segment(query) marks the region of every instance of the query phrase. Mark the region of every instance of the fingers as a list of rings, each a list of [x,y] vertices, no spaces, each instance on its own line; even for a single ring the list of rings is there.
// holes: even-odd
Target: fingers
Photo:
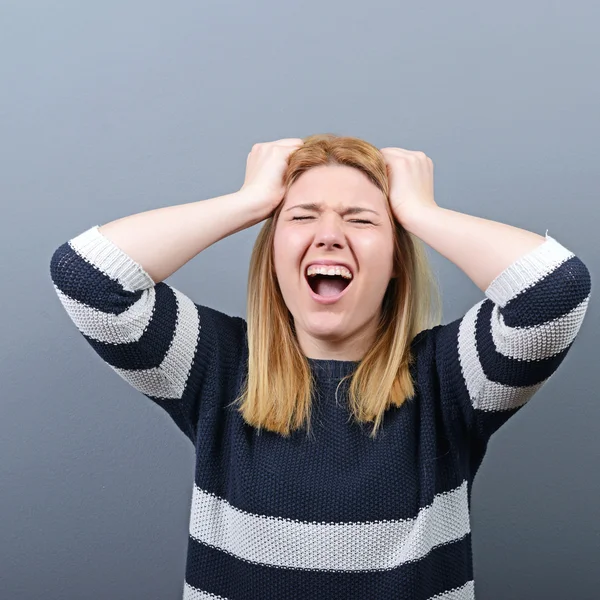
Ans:
[[[283,146],[287,148],[296,148],[301,146],[305,143],[302,139],[298,138],[285,138],[271,142],[274,145]]]
[[[433,160],[427,155],[423,151],[417,150],[413,151],[401,148],[393,147],[379,149],[385,157],[387,154],[388,158],[394,156],[400,158],[404,158],[410,160],[425,161],[433,167]]]

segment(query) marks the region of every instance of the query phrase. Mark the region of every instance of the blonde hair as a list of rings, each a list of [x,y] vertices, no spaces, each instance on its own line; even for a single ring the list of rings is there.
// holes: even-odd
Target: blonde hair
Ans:
[[[389,202],[389,181],[384,157],[376,147],[361,139],[330,134],[317,134],[304,138],[304,145],[290,154],[284,180],[286,192],[301,174],[314,167],[331,164],[346,165],[360,170],[385,194],[388,212],[394,226],[394,265],[398,276],[391,279],[383,298],[381,314],[374,343],[359,362],[355,372],[341,379],[351,378],[348,394],[350,412],[359,423],[375,423],[370,437],[375,437],[384,417],[384,412],[392,406],[399,407],[416,393],[409,369],[414,360],[410,347],[411,340],[421,331],[439,324],[442,316],[441,301],[438,285],[431,269],[423,243],[415,236],[403,228],[393,216]],[[296,338],[293,319],[283,299],[274,270],[273,243],[276,224],[283,204],[283,200],[260,230],[252,251],[248,279],[247,316],[249,353],[247,374],[240,394],[234,401],[245,422],[259,429],[263,428],[287,437],[291,432],[305,425],[310,434],[312,396],[315,384],[309,363]]]

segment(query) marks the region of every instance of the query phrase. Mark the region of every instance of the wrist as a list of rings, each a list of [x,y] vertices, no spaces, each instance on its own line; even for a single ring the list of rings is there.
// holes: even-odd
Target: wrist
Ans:
[[[420,228],[423,221],[432,218],[433,214],[440,207],[420,206],[413,206],[395,214],[396,218],[403,228],[416,235]]]
[[[264,200],[264,195],[262,195],[256,190],[250,187],[242,188],[234,194],[236,202],[240,208],[247,216],[249,226],[255,225],[268,217],[273,210]]]

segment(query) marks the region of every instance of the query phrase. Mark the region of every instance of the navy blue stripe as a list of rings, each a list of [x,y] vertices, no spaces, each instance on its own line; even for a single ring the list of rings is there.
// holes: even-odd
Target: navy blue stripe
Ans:
[[[153,314],[146,329],[137,341],[126,343],[102,342],[84,336],[101,358],[114,367],[124,369],[145,369],[156,368],[162,363],[175,335],[178,316],[178,305],[176,297],[173,291],[168,285],[161,282],[155,286],[156,299]]]
[[[526,404],[515,408],[496,411],[486,411],[474,409],[472,433],[473,437],[472,444],[471,459],[472,457],[471,470],[472,476],[474,477],[486,451],[489,440],[493,434],[501,427],[515,414],[523,408]]]
[[[440,404],[426,397],[386,411],[383,428],[375,440],[368,439],[369,427],[362,432],[357,425],[347,425],[348,414],[332,400],[335,382],[321,381],[327,401],[315,400],[317,417],[313,423],[313,438],[305,440],[305,431],[295,431],[288,439],[266,430],[260,432],[245,423],[233,406],[226,411],[207,410],[201,413],[198,424],[198,467],[195,480],[201,489],[226,499],[233,505],[246,512],[305,521],[343,521],[415,518],[421,508],[431,505],[435,495],[458,488],[467,476],[460,461],[465,458],[460,447],[452,451],[446,436]]]
[[[176,297],[171,287],[161,281],[154,286],[156,297],[154,311],[147,328],[137,341],[128,343],[102,342],[82,334],[102,359],[115,368],[132,370],[156,368],[162,363],[175,335],[178,316],[178,305]],[[74,252],[69,244],[63,244],[53,255],[51,263],[51,274],[54,282],[61,291],[71,298],[110,315],[120,315],[141,298],[143,291],[131,292],[124,290],[122,285],[94,267]]]
[[[188,561],[186,569],[186,582],[199,589],[232,600],[254,600],[259,597],[271,600],[308,599],[347,600],[351,598],[361,598],[372,600],[398,598],[414,600],[427,600],[450,589],[459,587],[473,579],[471,537],[469,533],[461,540],[435,548],[424,558],[389,570],[361,572],[349,571],[310,571],[261,565],[249,562],[197,541],[190,536],[188,543]]]
[[[475,336],[478,356],[483,370],[488,379],[508,386],[530,386],[541,382],[548,378],[559,366],[564,359],[570,348],[571,344],[554,356],[538,360],[523,360],[510,358],[497,351],[492,337],[491,324],[492,311],[495,305],[491,300],[487,299],[483,303],[477,315]],[[533,330],[526,334],[533,338],[540,333]],[[505,308],[501,313],[507,314]]]
[[[498,411],[484,411],[474,408],[467,388],[459,358],[458,345],[457,341],[459,328],[462,317],[446,325],[435,327],[433,331],[437,333],[437,362],[441,384],[440,389],[433,392],[439,395],[441,403],[446,413],[452,416],[452,420],[446,431],[450,440],[455,440],[455,450],[458,454],[466,445],[466,452],[462,453],[463,467],[461,471],[471,482],[482,463],[490,437],[522,407]],[[451,381],[451,385],[442,383]]]
[[[573,256],[543,278],[508,302],[504,308],[500,309],[506,324],[511,327],[529,327],[545,323],[565,315],[582,302],[590,294],[591,286],[591,279],[589,271],[583,262],[578,257]]]
[[[150,399],[168,414],[178,428],[188,439],[195,447],[197,436],[197,404],[185,398],[179,399],[171,398],[167,399],[146,395],[146,397]]]
[[[53,282],[60,291],[71,298],[101,311],[118,315],[129,309],[143,294],[143,290],[133,292],[125,291],[119,283],[112,279],[78,255],[68,243],[63,243],[54,253],[51,260],[50,271]]]

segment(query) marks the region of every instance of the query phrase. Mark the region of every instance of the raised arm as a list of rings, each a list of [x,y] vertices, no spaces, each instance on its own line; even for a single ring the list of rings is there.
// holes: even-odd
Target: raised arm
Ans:
[[[141,265],[155,283],[159,283],[171,275],[203,250],[222,239],[257,223],[264,218],[264,211],[257,210],[258,206],[253,196],[247,192],[240,191],[227,195],[200,201],[161,208],[124,217],[99,227],[99,231],[133,260]]]
[[[166,410],[181,430],[194,442],[200,401],[205,387],[214,383],[220,361],[234,362],[244,343],[245,328],[243,320],[195,303],[183,293],[161,281],[179,268],[199,252],[218,240],[252,224],[256,218],[251,208],[252,199],[242,192],[216,198],[147,212],[120,219],[102,227],[94,226],[64,243],[54,251],[50,265],[51,277],[57,294],[68,315],[86,340],[103,360],[128,383]]]
[[[591,295],[591,276],[585,264],[571,251],[549,235],[542,236],[507,225],[441,208],[425,208],[405,221],[406,227],[460,267],[485,292],[486,298],[474,306],[460,319],[435,329],[435,361],[439,375],[442,404],[470,442],[475,467],[480,461],[490,436],[525,404],[555,372],[566,356],[581,327]]]
[[[445,412],[448,429],[454,434],[457,444],[468,443],[472,470],[477,470],[490,436],[529,400],[558,368],[571,347],[584,319],[591,292],[590,272],[581,260],[555,239],[505,224],[439,207],[434,199],[433,162],[424,152],[395,148],[383,148],[383,153],[390,178],[390,201],[394,215],[405,229],[422,240],[462,269],[487,296],[460,318],[446,325],[438,325],[424,335],[436,380],[433,385],[439,388],[441,409]]]
[[[247,333],[245,321],[195,302],[163,281],[204,249],[225,237],[260,222],[272,213],[283,197],[282,175],[289,156],[303,141],[291,138],[270,143],[254,145],[247,159],[245,184],[239,192],[211,199],[157,209],[121,218],[100,227],[94,226],[61,245],[53,254],[50,267],[52,281],[59,298],[69,316],[92,347],[109,366],[136,389],[164,408],[194,444],[202,397],[216,397],[226,387],[236,385],[227,368],[239,368]]]

